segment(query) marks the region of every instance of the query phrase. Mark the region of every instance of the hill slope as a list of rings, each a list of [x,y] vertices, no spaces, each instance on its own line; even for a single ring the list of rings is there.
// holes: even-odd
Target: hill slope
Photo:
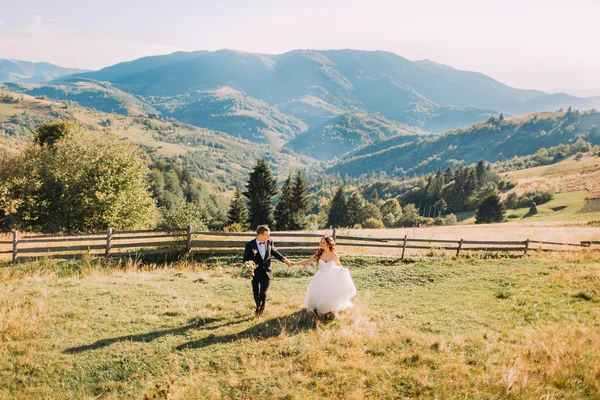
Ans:
[[[541,148],[555,146],[562,143],[570,143],[582,138],[594,144],[600,144],[600,135],[597,127],[600,126],[600,113],[593,110],[584,113],[568,112],[544,113],[501,120],[492,118],[486,122],[477,124],[470,128],[451,131],[440,136],[423,138],[418,137],[409,142],[393,139],[369,146],[349,155],[328,171],[357,176],[366,173],[384,171],[388,174],[397,175],[429,172],[458,163],[470,164],[481,159],[492,162],[522,155],[533,154]]]
[[[85,72],[87,71],[80,69],[60,67],[49,63],[36,63],[24,61],[5,59],[0,59],[0,82],[4,81],[9,82],[36,83],[43,83],[67,75]]]
[[[58,118],[78,121],[88,130],[112,132],[141,146],[153,157],[164,157],[178,160],[189,167],[194,175],[206,182],[210,182],[222,189],[233,183],[246,181],[248,171],[254,166],[256,158],[265,157],[278,175],[287,175],[291,170],[310,166],[313,170],[319,165],[316,160],[295,154],[288,150],[279,151],[222,133],[185,124],[175,120],[158,120],[146,117],[134,117],[106,113],[65,102],[61,102],[39,99],[20,93],[10,92],[0,89],[0,148],[11,152],[30,139],[32,132],[43,123]]]

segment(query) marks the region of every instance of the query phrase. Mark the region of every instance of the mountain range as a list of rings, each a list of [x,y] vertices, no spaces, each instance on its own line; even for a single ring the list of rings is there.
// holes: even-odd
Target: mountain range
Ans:
[[[49,63],[41,62],[36,63],[9,59],[0,59],[0,82],[39,83],[44,83],[63,76],[78,73],[86,72],[86,70],[71,68],[60,67]]]
[[[467,127],[503,113],[507,116],[563,108],[589,109],[600,105],[600,98],[581,98],[562,93],[550,94],[540,91],[513,88],[480,73],[459,70],[427,60],[412,61],[390,52],[346,50],[297,50],[277,55],[250,53],[231,50],[179,52],[167,55],[146,57],[94,71],[64,75],[48,83],[35,85],[16,82],[6,87],[10,90],[54,99],[69,100],[103,111],[135,116],[143,115],[174,119],[203,128],[221,132],[279,150],[285,149],[323,160],[338,158],[371,144],[404,136],[437,134],[461,127]]]

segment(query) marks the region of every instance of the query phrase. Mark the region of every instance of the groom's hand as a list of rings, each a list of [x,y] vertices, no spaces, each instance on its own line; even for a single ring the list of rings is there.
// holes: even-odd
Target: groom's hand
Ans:
[[[290,259],[284,258],[283,261],[289,268],[292,265],[290,261],[288,260]]]

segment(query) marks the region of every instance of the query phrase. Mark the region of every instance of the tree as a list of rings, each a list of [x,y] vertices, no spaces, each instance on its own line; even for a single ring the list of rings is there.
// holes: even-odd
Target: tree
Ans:
[[[245,227],[247,223],[248,219],[248,212],[243,200],[241,196],[242,196],[241,189],[238,187],[235,192],[230,207],[228,214],[228,224],[231,225],[235,223],[239,224],[243,227]]]
[[[447,184],[451,182],[453,180],[454,174],[451,167],[449,166],[448,166],[444,173],[444,183]]]
[[[380,208],[381,213],[383,217],[383,222],[387,227],[391,227],[395,226],[396,222],[400,221],[402,214],[402,209],[400,204],[396,198],[390,198],[383,203]]]
[[[269,167],[264,159],[259,159],[254,169],[250,174],[244,195],[248,199],[249,205],[249,224],[251,229],[255,229],[259,225],[265,224],[268,225],[273,225],[273,209],[272,200],[277,192],[276,182]]]
[[[275,225],[277,230],[283,231],[290,230],[293,222],[293,214],[292,179],[290,174],[281,188],[281,194],[278,202],[275,208]]]
[[[341,185],[336,192],[330,203],[327,224],[328,227],[344,227],[348,226],[348,209],[346,195]]]
[[[59,121],[42,126],[36,133],[33,141],[21,152],[15,155],[8,168],[0,172],[0,208],[5,210],[15,228],[22,230],[33,230],[51,233],[60,232],[86,232],[104,230],[110,227],[120,230],[155,228],[158,218],[158,211],[149,191],[148,166],[138,148],[130,142],[124,142],[116,136],[84,132],[79,126],[72,124],[63,124]]]
[[[478,186],[481,187],[483,184],[483,182],[486,170],[485,169],[485,164],[483,160],[479,160],[476,167],[476,177]]]
[[[291,223],[289,228],[292,230],[300,230],[305,228],[306,223],[305,218],[310,205],[310,199],[308,193],[308,185],[305,180],[301,171],[298,171],[295,178],[292,188],[292,205],[291,203],[292,218]]]
[[[415,205],[413,204],[408,204],[404,207],[403,211],[402,220],[402,225],[405,226],[414,226],[419,220],[419,213]]]
[[[504,202],[506,208],[515,210],[514,209],[518,208],[518,203],[519,203],[517,194],[514,190],[513,192],[509,193],[507,197]]]
[[[358,224],[362,224],[367,218],[365,211],[365,199],[358,191],[354,191],[349,198],[347,203],[348,211],[348,223],[351,227]]]
[[[447,209],[447,205],[446,201],[442,198],[439,199],[439,200],[434,203],[438,215],[442,215]]]
[[[54,144],[66,136],[80,134],[83,132],[80,126],[73,121],[57,120],[40,126],[34,133],[34,143],[40,146],[54,146]]]
[[[497,194],[491,194],[483,200],[476,211],[475,220],[476,224],[488,223],[501,222],[504,220],[505,210],[504,206],[500,198]]]
[[[380,203],[379,202],[379,196],[377,190],[378,189],[374,189],[371,195],[371,201],[376,204]]]

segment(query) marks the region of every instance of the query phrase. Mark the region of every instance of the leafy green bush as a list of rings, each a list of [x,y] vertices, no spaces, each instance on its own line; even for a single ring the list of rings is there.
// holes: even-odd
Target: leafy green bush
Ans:
[[[552,192],[548,190],[535,190],[537,191],[523,193],[523,195],[519,197],[518,206],[519,208],[523,208],[530,207],[532,202],[534,202],[538,205],[544,204],[552,200],[554,196]]]
[[[373,218],[368,218],[363,224],[363,228],[368,229],[382,229],[385,227],[383,221]]]
[[[455,214],[451,213],[446,216],[446,221],[445,225],[456,225],[458,221],[457,222],[457,218]]]

